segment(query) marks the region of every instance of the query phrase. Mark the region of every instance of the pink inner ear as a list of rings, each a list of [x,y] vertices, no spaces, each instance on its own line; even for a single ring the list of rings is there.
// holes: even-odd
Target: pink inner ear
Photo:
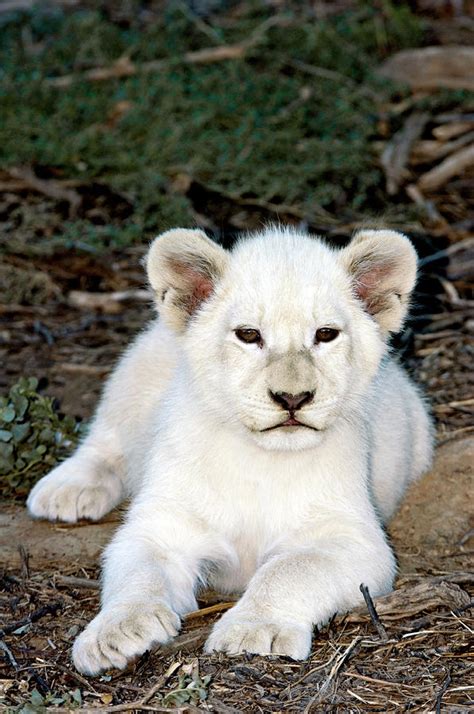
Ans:
[[[357,296],[364,301],[370,301],[372,297],[380,293],[381,283],[387,278],[391,271],[389,265],[378,265],[364,270],[356,271],[355,290]]]
[[[186,285],[184,289],[186,295],[183,300],[187,310],[190,315],[194,313],[197,308],[212,294],[214,286],[211,277],[203,273],[191,266],[177,261],[170,261],[170,266],[175,273],[181,277]]]

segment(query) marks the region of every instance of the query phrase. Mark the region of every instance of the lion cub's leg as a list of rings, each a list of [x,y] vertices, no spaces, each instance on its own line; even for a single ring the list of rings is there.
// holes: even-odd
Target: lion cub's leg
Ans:
[[[73,661],[78,670],[87,674],[96,674],[111,667],[124,668],[130,659],[140,655],[153,646],[166,643],[179,632],[182,615],[197,608],[194,592],[199,573],[199,562],[205,556],[206,537],[175,503],[172,509],[158,509],[150,502],[132,509],[128,522],[120,528],[105,554],[101,611],[74,642]]]
[[[161,324],[155,323],[136,340],[122,358],[106,385],[103,396],[87,437],[74,454],[37,483],[29,495],[27,505],[30,512],[35,517],[72,522],[82,518],[98,520],[129,495],[137,491],[141,478],[141,458],[150,444],[147,435],[151,426],[153,413],[167,384],[174,365],[174,346],[172,336]]]
[[[318,534],[307,533],[299,546],[295,543],[279,554],[272,557],[256,571],[240,601],[215,624],[205,646],[205,652],[222,651],[232,655],[244,653],[285,655],[297,660],[307,658],[310,652],[313,626],[325,624],[335,612],[345,612],[359,604],[362,598],[359,587],[361,583],[366,584],[374,596],[388,593],[392,587],[395,570],[394,557],[377,523],[352,522],[338,511],[331,520],[341,528],[340,536],[329,526],[328,537],[324,538],[323,527]]]

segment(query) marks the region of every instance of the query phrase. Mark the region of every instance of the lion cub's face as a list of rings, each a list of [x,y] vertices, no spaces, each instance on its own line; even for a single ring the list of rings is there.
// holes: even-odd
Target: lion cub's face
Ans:
[[[354,402],[360,402],[385,350],[384,333],[401,324],[407,295],[414,281],[413,249],[407,240],[392,232],[369,232],[365,241],[359,237],[345,251],[333,251],[318,239],[285,231],[271,230],[238,244],[232,253],[226,253],[196,232],[175,231],[156,240],[150,253],[148,268],[150,279],[160,301],[163,317],[183,335],[183,344],[191,370],[190,399],[198,399],[204,410],[210,411],[267,449],[301,449],[317,445],[325,432],[338,419],[353,412]],[[403,242],[405,262],[413,262],[408,292],[405,275],[393,285],[393,247],[381,257],[376,253],[378,233]],[[181,254],[178,243],[164,246],[171,233],[181,234]]]

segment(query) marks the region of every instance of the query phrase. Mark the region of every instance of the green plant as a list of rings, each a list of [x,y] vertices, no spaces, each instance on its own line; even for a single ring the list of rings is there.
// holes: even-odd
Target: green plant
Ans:
[[[2,490],[24,495],[37,480],[60,461],[68,455],[71,449],[77,442],[79,437],[85,430],[84,424],[69,416],[60,415],[53,399],[41,395],[38,391],[38,380],[34,378],[21,378],[10,390],[8,395],[0,398],[0,476],[2,476]]]
[[[196,666],[185,666],[178,676],[178,686],[163,697],[162,702],[165,706],[177,707],[187,703],[197,705],[202,701],[206,699],[208,695],[207,689],[211,679],[209,675],[201,677]]]
[[[62,695],[57,695],[51,692],[43,696],[35,687],[30,694],[30,700],[17,710],[18,714],[42,714],[45,712],[50,711],[51,707],[66,705],[67,710],[78,708],[82,705],[82,698],[81,691],[77,689]]]

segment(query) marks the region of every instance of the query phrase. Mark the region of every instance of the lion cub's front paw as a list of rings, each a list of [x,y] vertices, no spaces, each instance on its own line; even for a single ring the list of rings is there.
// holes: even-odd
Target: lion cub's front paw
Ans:
[[[264,619],[234,612],[231,610],[216,623],[205,645],[205,652],[222,651],[231,655],[240,654],[244,652],[265,655],[269,654],[287,656],[297,660],[307,659],[311,650],[312,628],[270,619]]]
[[[100,612],[75,641],[72,656],[75,667],[82,673],[93,675],[110,668],[123,669],[129,660],[144,653],[154,645],[164,644],[177,635],[180,627],[180,617],[162,601],[152,603],[125,603],[119,606],[110,606]]]
[[[108,471],[105,464],[102,474],[96,473],[89,464],[78,458],[71,457],[52,471],[38,482],[32,490],[27,500],[27,506],[30,512],[34,517],[52,520],[60,520],[73,523],[82,518],[98,520],[120,502],[122,498],[122,484],[119,478]]]

